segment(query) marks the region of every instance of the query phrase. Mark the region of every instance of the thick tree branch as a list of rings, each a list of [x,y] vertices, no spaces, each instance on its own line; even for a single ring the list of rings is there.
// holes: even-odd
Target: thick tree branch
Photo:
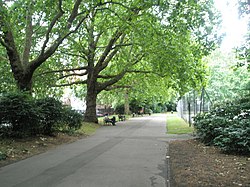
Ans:
[[[130,46],[134,45],[131,43],[127,43],[129,44],[123,43],[125,44],[117,44],[113,46],[115,47],[112,47],[112,50],[119,47]],[[96,48],[101,49],[108,47],[106,46],[100,46]]]
[[[4,27],[3,34],[3,39],[0,38],[0,43],[4,46],[7,51],[7,53],[12,69],[12,71],[16,71],[23,70],[23,66],[21,62],[20,56],[16,47],[16,46],[12,31],[8,24],[7,22],[6,24],[6,20],[4,20],[3,16],[0,16],[0,21],[1,27]],[[2,6],[0,6],[0,8],[5,8]]]
[[[116,49],[112,50],[112,45],[111,48],[109,52],[112,51],[109,56],[108,53],[104,60],[102,64],[101,62],[101,66],[98,67],[98,64],[97,67],[97,71],[100,72],[107,67],[109,63],[112,59],[117,53],[119,50],[119,48],[114,48]],[[120,43],[122,43],[125,37],[125,34],[121,34],[119,37],[121,37],[121,39]],[[118,41],[118,38],[117,39]]]
[[[65,69],[55,70],[44,72],[38,75],[41,75],[55,73],[67,72],[81,70],[86,70],[87,68],[87,66],[83,67],[73,68]]]
[[[73,9],[69,18],[67,21],[68,23],[67,28],[70,29],[72,25],[73,22],[78,15],[78,10],[80,5],[82,1],[83,0],[77,0],[74,5]],[[84,14],[84,13],[85,12],[81,13]]]
[[[132,88],[132,86],[124,85],[114,85],[110,86],[104,89],[105,91],[109,91],[117,89],[131,88]]]
[[[121,32],[118,30],[117,30],[109,41],[108,45],[107,46],[102,54],[99,59],[96,66],[99,70],[100,71],[102,71],[100,70],[106,67],[103,63],[108,55],[112,49],[113,46],[120,37],[121,35],[122,37],[122,32]],[[99,69],[100,67],[101,69]]]
[[[98,42],[100,38],[103,33],[104,32],[99,32],[101,33],[98,33],[94,42],[94,46],[96,47]]]
[[[126,73],[126,71],[122,71],[122,72],[118,74],[111,79],[102,83],[98,83],[97,90],[99,92],[116,83],[123,78]]]
[[[70,31],[63,36],[58,38],[51,47],[46,50],[43,55],[41,54],[35,59],[31,62],[30,66],[33,71],[38,67],[45,61],[55,52],[58,47],[63,41],[66,38],[73,33],[74,33],[78,30],[80,26],[87,17],[89,15],[85,15],[85,17],[84,17],[80,20],[75,28],[71,31]]]
[[[83,55],[78,54],[74,53],[68,52],[61,50],[60,53],[70,56],[74,57],[83,58],[85,60],[87,60],[85,56]]]
[[[61,79],[74,76],[83,76],[88,74],[88,72],[86,71],[82,73],[73,73],[69,74],[59,77],[59,79]]]
[[[5,46],[6,50],[13,50],[11,46],[10,46],[6,43],[5,42],[1,37],[0,39],[0,43],[4,48]]]
[[[62,0],[58,0],[58,10],[59,10],[55,17],[52,20],[48,28],[46,35],[45,40],[42,47],[41,51],[41,55],[43,55],[46,47],[48,43],[50,37],[49,36],[53,28],[57,22],[63,15],[64,13],[62,9]]]
[[[10,30],[10,27],[9,29],[8,24],[5,19],[5,15],[4,14],[6,9],[3,4],[4,3],[0,3],[0,31],[2,31],[2,34],[0,34],[0,44],[8,51],[12,51],[14,50],[13,45],[14,43],[15,45],[12,33]],[[7,35],[11,35],[11,38],[13,39],[7,39]]]
[[[32,25],[32,12],[31,12],[33,8],[32,6],[33,2],[31,2],[28,9],[27,10],[26,21],[25,38],[25,43],[24,47],[23,56],[22,60],[25,65],[27,65],[29,61],[30,51],[32,43],[33,26]]]
[[[85,80],[83,81],[77,81],[69,83],[62,84],[58,85],[50,85],[50,87],[63,87],[75,85],[80,84],[87,84],[87,81]]]
[[[116,77],[116,75],[98,75],[97,79],[98,78],[105,79],[110,79]]]

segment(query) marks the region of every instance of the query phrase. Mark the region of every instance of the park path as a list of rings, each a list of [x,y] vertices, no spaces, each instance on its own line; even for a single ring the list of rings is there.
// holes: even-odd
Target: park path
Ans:
[[[97,130],[96,134],[90,137],[79,140],[73,143],[60,146],[47,152],[7,166],[0,168],[0,187],[16,186],[21,187],[60,187],[152,187],[170,187],[170,180],[168,151],[168,141],[176,138],[181,139],[190,138],[186,135],[182,136],[166,135],[166,115],[161,114],[156,115],[132,118],[124,122],[118,122],[116,126],[109,126],[103,127]]]

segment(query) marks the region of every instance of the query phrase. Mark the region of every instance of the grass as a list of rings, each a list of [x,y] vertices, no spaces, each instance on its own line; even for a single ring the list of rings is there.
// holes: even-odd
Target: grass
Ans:
[[[84,122],[83,126],[79,129],[78,129],[76,133],[83,134],[88,136],[94,134],[96,131],[100,126],[100,124],[92,123],[90,123]]]
[[[182,118],[179,117],[175,114],[168,114],[167,117],[167,133],[170,134],[188,134],[193,133],[193,127],[189,127],[189,124],[185,122]]]

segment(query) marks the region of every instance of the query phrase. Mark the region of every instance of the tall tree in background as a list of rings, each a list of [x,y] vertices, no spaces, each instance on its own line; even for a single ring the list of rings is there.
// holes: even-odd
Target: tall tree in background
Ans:
[[[242,18],[247,18],[248,29],[247,33],[245,37],[245,42],[240,46],[236,48],[236,56],[241,60],[240,63],[236,64],[239,66],[237,67],[246,66],[247,66],[249,72],[250,70],[250,0],[238,0],[238,7],[239,17]]]
[[[209,74],[207,87],[206,90],[212,102],[219,102],[228,100],[233,100],[240,97],[245,95],[247,92],[246,87],[249,81],[250,74],[247,70],[246,66],[235,68],[236,65],[240,63],[240,60],[235,58],[235,56],[233,53],[229,54],[224,53],[218,49],[210,55],[204,59],[208,64],[210,72]]]

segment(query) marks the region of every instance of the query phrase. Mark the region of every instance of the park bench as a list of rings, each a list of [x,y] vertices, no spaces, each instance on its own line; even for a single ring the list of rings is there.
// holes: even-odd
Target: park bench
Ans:
[[[132,117],[136,117],[143,116],[143,113],[139,112],[135,113],[132,113]]]
[[[115,122],[116,124],[116,119],[114,115],[112,118],[108,118],[106,115],[104,118],[104,124],[107,125],[109,124],[115,126],[116,125]]]
[[[126,116],[124,115],[119,114],[118,117],[120,122],[121,121],[125,121],[126,120]]]

